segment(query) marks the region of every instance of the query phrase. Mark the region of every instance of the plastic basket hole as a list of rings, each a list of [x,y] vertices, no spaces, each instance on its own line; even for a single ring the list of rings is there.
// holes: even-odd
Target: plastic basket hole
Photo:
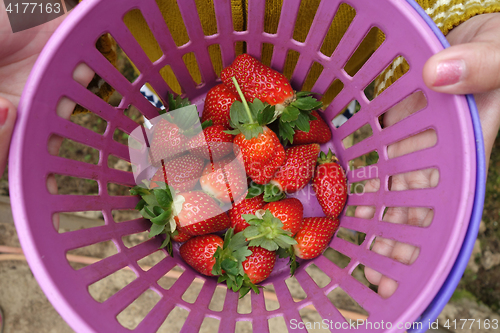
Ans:
[[[110,98],[116,90],[114,87],[96,73],[88,85],[87,85],[82,81],[76,81],[79,83],[86,89],[88,90],[96,96],[110,105],[116,105],[116,102],[112,103],[110,102]],[[94,71],[86,64],[81,62],[76,68],[73,75],[74,79],[77,75],[78,67],[83,65],[89,68],[89,70]],[[77,112],[95,111],[94,110],[82,109],[84,110],[76,109],[74,110]],[[122,74],[117,70],[115,70],[113,75],[117,75],[122,76]]]
[[[361,107],[360,103],[356,100],[352,100],[332,121],[333,125],[338,128],[345,124],[352,116],[360,111]],[[354,133],[350,135],[343,139],[343,144],[346,149],[354,145],[353,141],[355,135],[358,138],[362,138],[364,134],[366,136],[368,130],[365,130],[355,134]],[[370,129],[371,131],[371,126]]]
[[[415,190],[427,188],[435,188],[439,183],[440,171],[436,168],[427,168],[425,169],[417,170],[393,175],[388,178],[387,188],[391,191],[398,191]]]
[[[219,44],[213,44],[208,46],[208,50],[214,71],[219,78],[220,74],[223,68],[222,57],[221,49]]]
[[[144,123],[144,118],[142,114],[138,108],[133,105],[128,105],[128,107],[123,110],[123,114],[138,124],[142,126]]]
[[[247,29],[247,24],[248,16],[247,18],[248,8],[248,3],[245,1],[240,1],[242,2],[237,2],[231,3],[232,14],[233,26],[234,31],[246,31]]]
[[[378,289],[378,287],[368,281],[366,276],[365,273],[366,268],[364,264],[359,264],[352,270],[351,274],[357,281],[366,286],[371,290],[377,293]]]
[[[184,54],[182,58],[187,67],[190,74],[194,82],[198,85],[202,83],[202,78],[200,70],[198,66],[198,63],[195,55],[194,52],[189,52],[191,53]]]
[[[58,215],[58,221],[59,219],[58,228],[55,229],[60,233],[64,233],[83,229],[87,229],[105,225],[105,222],[103,218],[102,211],[83,211],[79,212],[59,212],[52,215]]]
[[[295,68],[301,54],[297,51],[291,49],[289,50],[288,50],[285,62],[282,73],[290,80],[295,69]]]
[[[311,66],[307,76],[300,90],[303,91],[311,91],[318,78],[321,74],[324,68],[324,66],[317,62],[314,62]]]
[[[183,327],[189,313],[186,309],[176,306],[168,315],[166,319],[162,324],[157,332],[160,333],[179,333]]]
[[[301,1],[298,13],[295,24],[293,35],[293,39],[299,42],[303,43],[306,39],[309,32],[321,0],[311,0],[309,1]]]
[[[149,231],[147,230],[145,231],[133,234],[122,236],[122,238],[121,239],[125,247],[130,248],[134,247],[149,240]]]
[[[351,56],[345,65],[344,70],[348,75],[352,77],[356,75],[356,74],[369,59],[373,54],[380,46],[378,43],[379,40],[385,40],[385,34],[377,27],[372,27],[366,35],[363,40],[358,46],[355,52]]]
[[[349,183],[350,192],[349,190],[350,195],[361,195],[364,193],[368,193],[377,192],[380,188],[380,180],[379,178],[375,178],[373,179],[365,180],[357,182]]]
[[[361,245],[364,241],[366,237],[366,233],[356,231],[342,227],[339,227],[339,228],[336,234],[336,237],[340,238],[349,242],[356,245]]]
[[[345,149],[349,148],[361,142],[367,138],[371,137],[373,135],[373,131],[371,126],[368,124],[366,124],[342,140]]]
[[[382,70],[378,76],[369,84],[365,87],[364,92],[366,98],[370,101],[374,100],[377,97],[384,91],[386,90],[404,75],[408,72],[410,68],[408,63],[406,59],[402,56],[396,56],[386,68]],[[397,72],[400,75],[392,75]]]
[[[387,155],[389,159],[407,155],[415,152],[430,148],[436,145],[437,141],[437,135],[435,129],[426,129],[412,136],[403,139],[397,142],[386,147],[387,151]]]
[[[98,183],[94,180],[74,177],[65,175],[57,174],[50,174],[46,180],[55,179],[57,186],[57,193],[53,193],[51,194],[66,195],[83,195],[94,196],[99,194],[99,188]],[[52,192],[51,183],[48,181],[47,188],[50,194]]]
[[[220,320],[217,319],[212,317],[205,317],[200,327],[199,333],[208,333],[219,332]]]
[[[330,58],[337,47],[341,39],[345,34],[347,30],[352,22],[356,14],[356,12],[353,7],[345,3],[341,3],[331,23],[328,31],[321,47],[320,52],[326,56]],[[342,17],[339,16],[341,13]]]
[[[113,133],[113,139],[117,142],[124,145],[128,145],[129,141],[129,134],[118,128],[115,128],[115,130]]]
[[[99,151],[94,148],[78,142],[65,138],[63,138],[57,135],[51,135],[48,140],[47,145],[47,149],[50,154],[59,156],[63,158],[90,164],[97,165],[99,162]],[[56,149],[58,145],[60,147]]]
[[[107,186],[107,190],[109,195],[114,196],[132,196],[130,193],[130,189],[135,185],[126,186],[121,184],[113,183],[108,183]]]
[[[428,105],[427,99],[425,95],[421,90],[418,90],[400,100],[379,116],[379,123],[382,129],[384,129],[398,123],[410,115],[414,114],[425,109]]]
[[[192,303],[191,304],[195,303],[200,293],[205,282],[206,281],[199,278],[195,278],[192,282],[191,284],[186,290],[182,296],[182,299],[188,303]]]
[[[323,325],[324,322],[322,316],[318,312],[313,304],[309,304],[299,310],[299,314],[300,314],[303,326],[307,331],[312,333],[321,332],[332,332],[328,328]]]
[[[100,242],[67,251],[66,254],[66,258],[69,263],[73,268],[77,270],[106,258],[110,257],[118,253],[117,249],[115,245],[110,239],[106,241]]]
[[[374,218],[376,210],[376,206],[346,206],[345,211],[345,216],[347,216],[366,219],[370,219]]]
[[[350,170],[355,170],[366,166],[370,166],[376,164],[379,160],[379,156],[378,152],[375,150],[368,153],[362,155],[349,161]],[[375,166],[371,168],[373,169],[373,171],[369,171],[371,176],[372,172],[375,172],[378,176],[378,170]]]
[[[112,210],[112,215],[114,222],[118,223],[140,219],[142,219],[140,212],[134,209],[129,209],[131,210]]]
[[[398,282],[384,275],[368,266],[360,265],[353,271],[353,277],[383,298],[386,299],[392,296],[398,288],[399,286]]]
[[[148,314],[160,300],[161,296],[154,291],[150,289],[148,289],[130,304],[121,312],[117,316],[116,318],[121,325],[126,328],[132,330],[136,328],[144,319]]]
[[[344,86],[343,82],[338,79],[335,79],[330,85],[328,89],[326,90],[321,99],[322,103],[326,107],[331,104],[331,103],[339,93],[343,90]]]
[[[235,57],[242,54],[247,52],[247,42],[245,41],[238,41],[236,42],[235,43]]]
[[[138,277],[129,267],[125,267],[109,275],[90,285],[89,284],[88,290],[91,297],[98,302],[102,303],[134,281]]]
[[[68,120],[75,124],[99,134],[104,134],[107,128],[107,122],[102,118],[91,112],[85,113],[78,113],[72,114],[75,109],[85,110],[85,108],[67,97],[62,97],[59,101],[56,110],[57,115],[64,119]]]
[[[167,65],[162,68],[159,71],[160,74],[166,82],[170,88],[175,94],[179,95],[183,92],[182,91],[180,84],[175,75],[170,65]]]
[[[332,279],[319,268],[314,264],[309,264],[305,269],[306,271],[313,280],[317,285],[320,289],[326,286],[330,283]]]
[[[427,207],[386,207],[383,211],[382,221],[387,222],[399,224],[406,224],[412,226],[422,227],[426,227],[430,226],[433,221],[434,215],[434,209]]]
[[[109,168],[132,173],[132,165],[131,163],[127,161],[110,154],[109,156],[108,154],[108,166]]]
[[[279,23],[279,19],[281,15],[282,7],[282,3],[280,2],[266,1],[265,5],[264,26],[264,32],[270,34],[276,34],[278,29]]]
[[[350,258],[334,249],[330,247],[329,247],[323,252],[323,256],[340,268],[342,269],[347,267],[350,262],[351,262],[351,258]]]
[[[268,311],[272,311],[276,310],[280,308],[280,304],[278,299],[276,295],[275,289],[273,284],[267,284],[263,290],[266,309]]]
[[[166,253],[162,250],[158,250],[137,261],[137,262],[139,266],[143,271],[147,271],[158,264],[164,259],[166,258]]]
[[[288,328],[284,317],[282,316],[276,316],[278,317],[273,317],[268,319],[268,322],[269,332],[288,332]]]
[[[157,281],[157,284],[162,288],[168,291],[181,276],[184,272],[186,270],[179,265],[176,265]]]
[[[296,303],[297,302],[301,301],[306,298],[307,298],[307,295],[295,276],[293,276],[285,280],[285,282],[290,292],[290,293]]]
[[[237,321],[235,327],[235,332],[244,333],[249,333],[253,332],[253,328],[252,323],[251,321],[240,320],[242,321]]]
[[[136,67],[127,55],[119,45],[116,41],[111,34],[107,33],[98,38],[95,45],[97,49],[111,64],[117,68],[120,72],[128,81],[132,83],[140,74]]]
[[[123,18],[125,24],[134,37],[134,38],[148,57],[151,62],[154,62],[160,58],[163,54],[159,45],[153,34],[150,29],[142,13],[139,9],[133,9],[125,14]],[[170,4],[172,11],[168,13],[174,15],[176,5]],[[173,34],[174,40],[177,34]],[[183,22],[181,18],[181,20],[176,22]],[[187,36],[187,33],[184,34]]]
[[[361,306],[347,293],[340,287],[336,287],[326,295],[333,305],[339,310],[341,314],[347,321],[361,319],[368,319],[369,313]]]
[[[250,291],[249,293],[244,296],[243,298],[239,298],[238,301],[237,312],[240,314],[248,314],[252,312],[251,295]]]
[[[271,65],[271,61],[274,49],[274,44],[268,43],[262,43],[261,55],[260,59],[261,63],[266,64],[264,65],[269,66]],[[267,3],[266,1],[266,5],[267,7]]]
[[[397,241],[397,240],[380,237],[375,237],[369,246],[370,250],[380,255],[387,257],[405,265],[409,265],[413,264],[418,257],[420,252],[420,248],[414,245],[401,242]]]
[[[210,310],[219,312],[223,310],[225,299],[227,292],[227,287],[219,284],[216,288],[210,302],[209,307]]]

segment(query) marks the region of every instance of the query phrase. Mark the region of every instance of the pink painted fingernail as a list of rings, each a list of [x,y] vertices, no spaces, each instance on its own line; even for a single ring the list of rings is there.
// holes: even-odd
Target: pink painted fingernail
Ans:
[[[462,60],[451,60],[449,61],[445,61],[438,64],[437,69],[437,74],[436,79],[433,85],[436,86],[445,86],[454,84],[460,81],[461,78],[464,71],[465,65]]]
[[[0,126],[4,125],[6,121],[8,114],[8,108],[6,107],[1,107],[0,105]]]

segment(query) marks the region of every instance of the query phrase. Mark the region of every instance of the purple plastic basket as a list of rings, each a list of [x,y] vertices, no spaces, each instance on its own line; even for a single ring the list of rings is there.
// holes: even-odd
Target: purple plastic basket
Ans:
[[[177,305],[189,312],[181,332],[197,331],[206,316],[220,320],[219,332],[234,332],[237,321],[250,321],[254,332],[269,331],[268,319],[282,316],[290,329],[291,320],[301,321],[300,309],[312,304],[324,320],[341,323],[346,320],[326,296],[339,286],[369,313],[368,320],[373,323],[394,323],[386,332],[404,331],[397,323],[413,323],[426,309],[433,320],[449,295],[449,288],[437,300],[433,309],[427,308],[444,283],[456,260],[468,229],[468,242],[462,250],[461,261],[470,254],[470,241],[477,232],[484,189],[484,155],[475,108],[470,109],[465,97],[435,93],[426,87],[421,76],[424,61],[444,47],[436,34],[437,30],[413,2],[390,0],[378,1],[342,0],[356,10],[356,16],[332,55],[328,57],[319,51],[341,1],[321,1],[305,43],[293,39],[294,26],[301,2],[297,0],[284,0],[277,34],[263,32],[265,0],[248,1],[248,31],[233,31],[230,1],[214,1],[218,34],[204,36],[194,0],[177,2],[191,41],[177,48],[155,0],[86,0],[72,12],[53,36],[40,56],[26,85],[19,109],[19,117],[11,149],[9,170],[13,211],[20,241],[30,266],[46,295],[64,319],[78,332],[129,332],[117,319],[118,315],[148,289],[162,297],[133,331],[154,333]],[[113,220],[112,210],[133,209],[139,199],[132,196],[110,196],[107,189],[108,182],[134,186],[133,174],[108,167],[107,159],[110,154],[129,161],[129,149],[112,139],[116,128],[130,134],[138,125],[122,113],[128,105],[134,105],[149,119],[159,114],[139,91],[147,81],[162,99],[171,90],[158,71],[169,64],[186,95],[201,110],[206,92],[219,82],[208,52],[208,46],[216,44],[220,46],[223,67],[229,65],[235,57],[235,42],[246,41],[247,52],[260,58],[263,42],[274,45],[271,66],[282,71],[289,49],[301,54],[291,78],[292,85],[300,89],[314,63],[319,63],[324,68],[311,90],[322,95],[337,78],[344,84],[343,89],[325,110],[324,117],[330,122],[352,99],[360,102],[361,110],[339,128],[332,127],[333,138],[321,150],[333,149],[344,168],[349,168],[349,161],[373,151],[378,151],[377,176],[381,183],[380,191],[349,196],[348,206],[375,206],[374,218],[364,219],[341,215],[341,227],[366,234],[364,242],[359,246],[335,236],[329,246],[351,259],[346,268],[340,268],[324,256],[303,263],[295,276],[308,297],[298,302],[294,301],[284,281],[288,276],[286,262],[280,261],[267,283],[273,283],[280,306],[278,310],[267,311],[263,294],[251,296],[252,311],[248,314],[238,314],[238,294],[227,291],[222,312],[211,310],[208,306],[217,286],[216,279],[201,276],[185,264],[178,255],[167,257],[146,272],[136,262],[157,251],[161,240],[155,238],[130,248],[124,245],[122,237],[147,230],[150,224],[142,219],[118,223]],[[96,49],[95,42],[103,33],[110,33],[142,73],[133,83],[128,82]],[[73,80],[73,72],[79,63],[85,63],[115,88],[124,97],[117,108],[111,106]],[[124,14],[133,9],[140,9],[164,55],[152,64],[123,21]],[[58,116],[55,110],[62,97],[67,97],[90,110],[108,122],[103,136]],[[67,159],[49,154],[46,143],[53,134],[96,148],[101,156],[97,165]],[[59,174],[98,181],[99,192],[96,196],[52,195],[47,190],[47,176]],[[52,223],[55,212],[102,211],[106,225],[58,234]],[[388,183],[391,175],[435,167],[440,172],[437,187],[414,190],[390,191]],[[385,41],[352,78],[343,68],[366,34],[375,25],[385,33]],[[66,258],[67,251],[110,240],[117,246],[117,254],[77,270],[72,268]],[[102,303],[90,296],[88,286],[127,266],[138,276],[134,281]],[[391,126],[382,130],[378,116],[416,91],[422,91],[427,100],[427,107]],[[363,90],[398,56],[405,57],[411,69],[373,101],[367,99]],[[408,265],[370,251],[374,237],[383,237],[419,247],[421,252],[415,262]],[[427,227],[382,222],[382,217],[386,207],[424,207],[434,210],[433,222]],[[384,299],[354,278],[351,273],[361,263],[397,281],[398,287],[393,295]],[[388,159],[387,146],[428,129],[434,129],[438,142],[432,147],[392,159]],[[341,141],[368,123],[374,132],[370,137],[346,149]],[[198,85],[193,81],[183,60],[183,54],[195,53],[203,83]],[[186,270],[169,290],[162,288],[157,281],[178,264]],[[194,304],[184,301],[181,297],[196,277],[205,282]],[[315,198],[305,194],[296,196],[304,203],[306,216],[321,216],[322,212]],[[332,280],[320,288],[304,269],[313,263]],[[368,167],[347,173],[352,184],[369,179]],[[463,270],[461,263],[453,272],[451,287]],[[478,193],[472,216],[476,185]],[[374,329],[357,328],[357,333]]]

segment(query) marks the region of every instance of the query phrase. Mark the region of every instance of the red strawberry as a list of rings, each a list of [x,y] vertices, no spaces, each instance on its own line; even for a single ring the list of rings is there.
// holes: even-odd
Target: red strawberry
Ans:
[[[227,128],[221,125],[214,125],[206,128],[187,143],[187,149],[194,155],[211,161],[215,161],[219,160],[233,151],[233,143],[234,136],[223,131]]]
[[[181,243],[184,242],[193,237],[193,236],[190,235],[180,230],[176,230],[177,232],[176,234],[171,236],[171,238],[173,241]]]
[[[245,166],[246,172],[256,184],[266,184],[271,180],[277,169],[285,162],[284,153],[284,148],[280,143],[275,133],[266,126],[263,126],[263,133],[261,133],[256,137],[247,140],[245,136],[242,132],[236,136],[233,142],[236,157],[241,152]]]
[[[274,251],[269,251],[261,247],[254,247],[252,246],[248,249],[252,251],[252,254],[246,258],[246,260],[242,263],[244,271],[250,279],[250,282],[256,284],[261,282],[268,278],[272,271],[274,267],[276,260],[276,255]]]
[[[231,79],[235,77],[241,87],[241,91],[246,99],[251,102],[257,99],[270,105],[275,105],[276,114],[280,116],[279,136],[284,140],[293,141],[293,134],[296,128],[305,131],[309,131],[309,123],[311,110],[319,109],[323,104],[317,100],[308,92],[303,92],[295,93],[288,80],[284,75],[263,64],[248,54],[242,54],[237,57],[231,65],[222,70],[221,74],[221,78],[224,84],[236,95],[237,89]]]
[[[239,202],[243,199],[247,192],[247,179],[243,162],[238,159],[236,159],[232,156],[228,156],[219,161],[208,164],[203,171],[203,174],[200,179],[200,183],[203,190],[212,197],[219,200],[224,203]]]
[[[237,91],[231,79],[234,76],[237,80],[245,97],[248,101],[252,101],[256,98],[271,105],[280,104],[293,97],[294,93],[293,89],[285,76],[278,72],[263,64],[248,54],[240,54],[230,66],[222,70],[221,75],[222,82],[236,95]]]
[[[337,163],[337,159],[329,149],[328,155],[321,152],[313,179],[313,188],[317,196],[319,202],[326,216],[336,218],[340,213],[344,207],[347,199],[347,181],[345,173],[342,167]]]
[[[192,238],[188,240],[180,246],[179,252],[184,261],[194,269],[204,275],[213,276],[212,271],[213,267],[217,260],[213,256],[218,248],[222,248],[223,244],[223,240],[220,236],[209,234],[211,235],[203,235]]]
[[[302,144],[319,143],[321,144],[330,141],[332,134],[330,129],[328,125],[322,118],[317,111],[312,111],[310,115],[315,116],[316,120],[310,120],[309,123],[310,128],[309,132],[305,132],[300,130],[296,130],[293,139],[293,143],[298,145]]]
[[[202,235],[224,230],[230,226],[230,220],[226,213],[224,213],[215,200],[205,193],[200,191],[189,191],[177,195],[175,200],[183,201],[181,211],[175,216],[175,220],[179,229],[184,232],[191,235]]]
[[[224,84],[220,84],[210,89],[206,96],[203,113],[202,112],[201,122],[205,122],[207,120],[212,120],[212,125],[221,125],[225,127],[225,128],[229,128],[229,120],[230,108],[234,101],[239,99],[236,92],[231,92]]]
[[[327,247],[336,230],[338,229],[339,223],[338,219],[326,217],[312,217],[310,218],[304,218],[302,228],[295,237],[297,244],[293,245],[294,251],[296,256],[303,259],[312,259],[318,257]]]
[[[260,195],[249,199],[245,199],[238,203],[232,206],[228,213],[231,221],[231,227],[234,228],[234,233],[242,232],[249,225],[242,216],[244,214],[255,214],[256,211],[264,208],[265,204],[263,199],[263,195]]]
[[[151,179],[150,189],[157,188],[159,182],[164,182],[171,186],[176,190],[183,192],[188,191],[193,189],[201,176],[205,162],[205,160],[196,156],[188,154],[176,158],[164,163],[157,171]]]
[[[265,205],[264,210],[269,210],[273,216],[279,219],[283,224],[283,230],[289,230],[292,236],[294,235],[301,229],[303,216],[303,206],[299,199],[293,198],[288,198],[278,201],[269,203]]]
[[[184,146],[187,139],[182,133],[178,126],[170,122],[165,119],[161,119],[153,128],[153,134],[150,146],[149,155],[151,164],[158,167],[163,159],[166,162],[180,155],[184,152]]]
[[[285,194],[297,192],[306,186],[313,176],[320,148],[319,144],[311,144],[307,145],[293,146],[285,149],[286,157],[286,162],[281,166],[265,189],[266,193],[264,199],[266,201],[274,201],[283,198]]]

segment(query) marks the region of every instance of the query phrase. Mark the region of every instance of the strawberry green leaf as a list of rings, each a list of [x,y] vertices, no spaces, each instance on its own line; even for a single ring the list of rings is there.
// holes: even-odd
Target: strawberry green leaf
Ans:
[[[142,198],[137,204],[135,208],[135,209],[140,211],[140,210],[144,209],[143,208],[146,204],[146,203]]]
[[[279,134],[281,141],[285,144],[288,142],[293,143],[293,136],[295,132],[294,132],[293,128],[289,127],[291,126],[285,122],[282,122],[280,118],[279,127]]]
[[[289,247],[289,244],[294,244],[295,240],[291,237],[291,233],[287,230],[283,230],[283,223],[278,218],[274,217],[270,211],[267,209],[261,219],[254,215],[250,214],[243,214],[242,217],[251,225],[242,232],[249,242],[248,246],[260,246],[270,251],[274,251],[281,247]],[[285,242],[284,238],[290,238]]]
[[[162,243],[160,247],[160,249],[161,249],[165,248],[168,253],[171,256],[169,257],[173,257],[173,248],[171,240],[171,234],[167,232],[166,234],[165,232],[165,239]]]
[[[158,202],[161,207],[170,207],[172,203],[172,196],[170,190],[162,189],[154,189],[153,192]]]
[[[266,105],[257,115],[257,121],[259,125],[264,126],[270,123],[274,120],[275,108],[275,107],[270,105]],[[258,99],[255,100],[258,101]]]
[[[297,98],[302,97],[308,96],[313,94],[312,92],[308,91],[298,91],[300,92],[296,92],[295,94]]]
[[[153,208],[153,212],[155,216],[157,216],[161,215],[164,211],[161,207],[157,206],[154,206]]]
[[[149,235],[150,238],[159,235],[164,229],[164,225],[152,224]]]
[[[156,217],[156,215],[146,206],[144,206],[143,210],[140,211],[143,212],[144,212],[143,217],[148,218],[146,219],[150,219]]]
[[[248,192],[246,198],[247,199],[249,199],[258,196],[264,192],[265,185],[258,184],[252,181],[249,185],[248,188]]]
[[[315,98],[311,96],[305,96],[307,97],[302,97],[298,98],[290,104],[301,110],[314,110],[319,108],[322,106],[322,102],[319,101]]]
[[[309,117],[306,112],[301,111],[298,118],[295,122],[295,126],[300,130],[304,132],[309,132],[310,130],[310,128]]]
[[[166,210],[159,215],[154,218],[150,219],[153,224],[162,225],[166,225],[169,220],[172,214],[171,210],[169,209],[167,210]]]
[[[263,200],[266,202],[271,202],[278,201],[285,198],[286,194],[277,186],[273,184],[269,183],[264,186],[264,195]]]
[[[288,122],[293,121],[297,119],[300,113],[299,108],[296,107],[292,105],[290,105],[284,109],[280,116],[280,121],[283,122]]]
[[[238,264],[239,263],[229,258],[227,258],[223,260],[221,264],[221,268],[226,272],[226,274],[235,276],[239,274]]]
[[[213,121],[210,119],[207,120],[202,123],[201,124],[201,128],[204,129],[213,125]]]
[[[290,275],[293,276],[296,270],[299,266],[299,264],[296,259],[296,257],[293,246],[290,246],[286,248],[280,248],[277,252],[279,258],[289,258],[289,262],[288,262],[290,269]]]

